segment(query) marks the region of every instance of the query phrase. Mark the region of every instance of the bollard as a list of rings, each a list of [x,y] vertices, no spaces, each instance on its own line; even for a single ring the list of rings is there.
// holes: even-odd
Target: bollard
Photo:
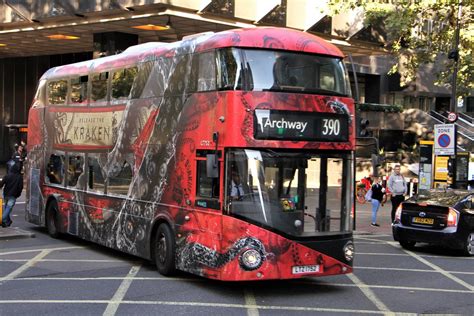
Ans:
[[[3,212],[3,199],[0,198],[0,225],[2,224]]]

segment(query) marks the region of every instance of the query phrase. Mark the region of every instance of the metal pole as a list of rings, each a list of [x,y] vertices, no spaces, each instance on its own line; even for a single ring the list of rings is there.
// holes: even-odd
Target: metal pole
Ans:
[[[454,63],[452,83],[452,91],[450,111],[452,112],[456,112],[457,104],[457,100],[456,96],[457,92],[456,90],[458,67],[459,53],[460,31],[460,27],[459,22],[461,18],[462,9],[462,5],[461,4],[462,0],[459,0],[458,7],[458,13],[456,22],[455,37],[455,43],[454,50],[455,54]]]

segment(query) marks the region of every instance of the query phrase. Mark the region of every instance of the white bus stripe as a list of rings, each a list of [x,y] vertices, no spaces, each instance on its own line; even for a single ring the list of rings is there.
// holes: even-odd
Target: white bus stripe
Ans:
[[[126,294],[134,278],[137,274],[140,269],[141,265],[134,265],[130,270],[127,276],[128,277],[124,279],[114,295],[111,301],[108,305],[106,309],[103,314],[105,316],[114,316],[119,306]]]

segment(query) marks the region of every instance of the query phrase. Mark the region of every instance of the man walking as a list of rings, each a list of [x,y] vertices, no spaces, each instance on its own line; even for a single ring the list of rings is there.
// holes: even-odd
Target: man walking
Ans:
[[[404,177],[400,173],[400,165],[395,165],[394,171],[389,178],[387,186],[392,195],[391,196],[392,209],[391,213],[391,217],[392,223],[395,218],[395,214],[398,207],[405,199],[404,195],[407,193],[407,186]]]
[[[2,218],[2,227],[9,227],[12,223],[10,216],[17,199],[21,194],[23,187],[23,178],[20,172],[20,163],[14,163],[9,169],[7,174],[0,182],[0,188],[4,187],[3,192],[4,204],[4,208]]]

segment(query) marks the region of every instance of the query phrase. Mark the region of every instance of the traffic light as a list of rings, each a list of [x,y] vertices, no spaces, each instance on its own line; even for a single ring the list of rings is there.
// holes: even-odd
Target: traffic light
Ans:
[[[369,120],[365,119],[360,119],[358,127],[358,137],[369,137],[370,135],[369,131],[368,130]]]
[[[459,57],[459,51],[455,49],[451,51],[448,54],[448,59],[452,59],[456,61],[458,61]]]
[[[371,162],[373,170],[373,174],[374,176],[378,176],[378,167],[381,166],[384,160],[383,157],[380,156],[376,154],[371,154]]]

